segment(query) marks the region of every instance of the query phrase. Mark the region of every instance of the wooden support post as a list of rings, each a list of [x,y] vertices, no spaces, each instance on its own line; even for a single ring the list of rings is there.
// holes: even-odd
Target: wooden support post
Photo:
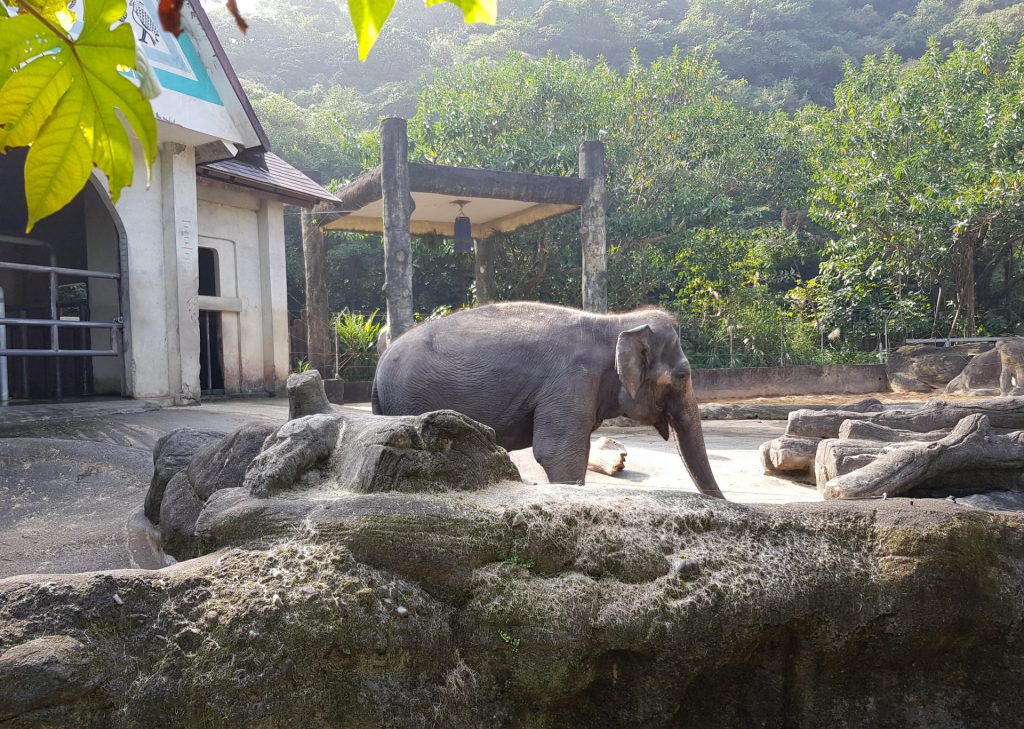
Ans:
[[[407,121],[400,118],[389,118],[381,121],[381,175],[385,260],[385,280],[384,289],[387,305],[387,322],[391,342],[413,326],[412,259],[410,232],[411,216],[415,207],[410,191],[408,153]]]
[[[476,239],[474,249],[475,254],[474,267],[474,273],[476,300],[478,305],[496,302],[496,290],[494,276],[495,243],[491,237]]]
[[[580,145],[579,156],[580,176],[589,182],[588,190],[581,208],[582,263],[582,301],[584,310],[599,313],[606,313],[608,308],[607,295],[607,250],[605,208],[605,152],[603,142],[589,141]]]
[[[309,210],[302,210],[300,218],[301,223],[304,265],[305,289],[305,328],[307,347],[307,360],[311,367],[319,371],[324,378],[331,377],[333,373],[328,361],[333,358],[334,345],[332,341],[326,277],[326,258],[324,237],[317,220]]]

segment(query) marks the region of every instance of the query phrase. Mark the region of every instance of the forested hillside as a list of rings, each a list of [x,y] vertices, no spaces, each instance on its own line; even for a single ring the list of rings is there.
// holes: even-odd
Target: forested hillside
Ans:
[[[654,303],[677,310],[696,361],[708,365],[859,359],[884,336],[1024,333],[1024,252],[1024,46],[1024,3],[897,1],[867,5],[839,0],[776,2],[733,0],[622,3],[603,0],[503,3],[497,27],[463,26],[455,9],[399,3],[368,63],[358,64],[347,20],[332,2],[277,3],[266,18],[255,16],[244,40],[222,18],[220,31],[278,153],[297,165],[342,181],[376,162],[375,121],[383,115],[409,116],[411,155],[423,161],[573,175],[580,140],[604,138],[608,152],[610,302],[617,310]],[[502,238],[498,284],[501,299],[529,298],[579,305],[579,221],[568,215]],[[378,238],[331,235],[331,309],[373,310],[383,305],[381,248]],[[415,300],[421,311],[472,304],[470,258],[437,239],[416,241]],[[302,306],[297,221],[292,216],[290,280],[294,311]]]

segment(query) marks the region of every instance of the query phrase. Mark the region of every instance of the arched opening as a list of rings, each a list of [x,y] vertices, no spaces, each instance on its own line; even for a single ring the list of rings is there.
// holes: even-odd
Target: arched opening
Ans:
[[[27,216],[24,194],[24,167],[27,150],[19,149],[0,156],[0,197],[5,203],[0,212],[0,402],[8,404],[124,395],[123,272],[125,256],[125,231],[105,192],[93,179],[63,210],[37,223],[31,234],[25,234]]]

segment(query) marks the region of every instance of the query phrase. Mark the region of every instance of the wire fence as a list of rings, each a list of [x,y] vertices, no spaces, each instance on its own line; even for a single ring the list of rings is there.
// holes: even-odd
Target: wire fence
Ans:
[[[679,328],[680,340],[690,362],[697,369],[756,368],[801,365],[855,364],[884,364],[892,351],[911,338],[926,338],[935,334],[927,328],[902,326],[895,317],[879,317],[875,326],[860,326],[856,334],[846,334],[840,328],[823,324],[812,324],[781,314],[763,319],[754,326],[733,325],[719,326],[711,333],[696,323],[682,323]],[[316,367],[324,377],[352,381],[368,381],[373,379],[379,357],[376,347],[376,327],[373,336],[364,336],[357,349],[344,346],[354,338],[339,335],[337,314],[327,326],[332,330],[324,339],[333,343],[327,352],[310,351],[305,320],[301,317],[293,321],[290,330],[291,365],[294,372]],[[382,317],[376,312],[345,312],[367,321]]]
[[[292,371],[298,372],[308,369],[318,369],[324,379],[338,379],[346,381],[369,381],[373,379],[379,357],[376,347],[376,339],[381,325],[375,324],[362,332],[358,342],[358,348],[353,348],[353,337],[347,335],[343,328],[339,331],[339,313],[323,325],[327,331],[319,340],[330,342],[328,351],[311,350],[305,317],[301,316],[293,321],[289,328],[290,346],[290,362]],[[363,322],[376,322],[377,312],[346,312],[344,314],[361,318]]]

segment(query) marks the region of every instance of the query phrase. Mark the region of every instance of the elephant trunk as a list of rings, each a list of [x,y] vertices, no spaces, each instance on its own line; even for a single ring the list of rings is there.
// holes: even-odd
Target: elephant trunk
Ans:
[[[699,408],[692,393],[688,393],[669,410],[669,419],[675,438],[677,449],[683,462],[695,485],[702,494],[721,499],[725,498],[718,485],[710,466],[702,430]]]

